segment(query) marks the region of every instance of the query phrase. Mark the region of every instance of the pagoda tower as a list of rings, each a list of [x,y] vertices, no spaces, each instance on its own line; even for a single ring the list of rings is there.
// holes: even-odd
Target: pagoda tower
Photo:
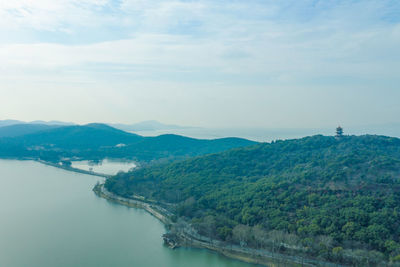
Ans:
[[[340,126],[339,125],[336,129],[336,137],[339,138],[343,137],[343,128]]]

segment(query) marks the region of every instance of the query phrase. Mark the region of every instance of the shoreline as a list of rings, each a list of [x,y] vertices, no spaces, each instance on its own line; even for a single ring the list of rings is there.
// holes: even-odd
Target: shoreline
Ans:
[[[61,165],[60,164],[42,160],[38,159],[33,159],[33,160],[42,164],[69,171],[78,173],[96,176],[106,178],[106,179],[112,177],[112,175],[111,175],[89,171],[72,167],[71,166]]]
[[[243,247],[235,245],[222,245],[221,241],[215,240],[193,233],[193,229],[186,229],[178,234],[178,241],[173,245],[168,245],[173,249],[180,246],[191,248],[207,249],[220,254],[226,257],[241,261],[248,263],[270,267],[277,267],[281,266],[290,267],[314,267],[318,266],[335,267],[345,267],[344,265],[295,256]],[[94,192],[97,196],[121,205],[144,210],[159,220],[169,229],[175,224],[170,218],[175,215],[155,203],[146,202],[140,199],[135,199],[125,198],[114,194],[105,189],[103,183],[97,183],[93,189]],[[104,174],[92,172],[50,162],[35,159],[33,160],[39,163],[68,171],[100,177],[108,179],[113,176]]]
[[[177,233],[178,240],[174,240],[172,245],[168,244],[171,248],[180,247],[178,246],[206,249],[216,252],[227,257],[249,263],[272,267],[276,267],[280,266],[291,267],[309,266],[344,267],[343,265],[296,256],[288,255],[279,253],[275,253],[264,250],[253,249],[230,244],[230,245],[223,244],[221,241],[213,240],[198,234],[190,227],[184,227],[183,230]],[[93,189],[96,195],[103,198],[116,203],[130,207],[136,208],[140,208],[145,210],[158,219],[167,227],[167,229],[171,228],[174,224],[170,218],[173,214],[154,203],[150,203],[137,199],[132,199],[121,197],[110,192],[104,187],[104,183],[98,183]]]
[[[172,224],[172,221],[166,216],[154,210],[151,206],[151,204],[142,201],[136,200],[127,199],[122,197],[116,196],[112,193],[107,191],[108,190],[104,188],[104,184],[97,184],[93,189],[96,195],[110,201],[126,206],[134,208],[138,208],[143,209],[162,222],[167,227]],[[223,255],[227,257],[239,260],[250,263],[260,264],[262,263],[257,262],[252,259],[245,256],[241,256],[237,254],[233,254],[222,250],[213,249],[205,245],[197,245],[192,243],[190,246],[185,243],[183,244],[178,244],[186,247],[190,247],[204,249],[208,249],[214,251]],[[175,245],[174,247],[170,247],[175,250]],[[265,266],[269,266],[264,264],[263,264]]]

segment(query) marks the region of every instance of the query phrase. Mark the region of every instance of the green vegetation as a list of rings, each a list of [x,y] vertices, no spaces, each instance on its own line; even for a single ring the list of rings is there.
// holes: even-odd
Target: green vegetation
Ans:
[[[0,138],[5,137],[15,137],[34,133],[51,129],[54,129],[61,126],[54,125],[34,124],[13,124],[15,125],[4,126],[0,127]]]
[[[53,126],[24,124],[4,127],[0,127],[0,158],[39,158],[48,161],[57,162],[64,158],[80,158],[94,160],[106,158],[127,159],[131,159],[143,162],[160,161],[171,161],[184,158],[218,152],[237,147],[241,147],[255,144],[255,142],[244,139],[236,138],[226,138],[211,140],[201,140],[175,135],[163,135],[155,137],[145,137],[119,130],[103,124],[90,124],[82,126]]]
[[[365,136],[344,136],[339,138],[322,136],[316,136],[300,139],[261,144],[173,163],[142,168],[126,174],[120,174],[106,181],[106,189],[128,198],[138,195],[163,203],[172,203],[174,213],[180,218],[190,222],[201,234],[230,243],[257,248],[263,248],[275,252],[307,256],[350,265],[363,266],[382,266],[389,263],[394,267],[400,260],[400,139],[380,136]]]

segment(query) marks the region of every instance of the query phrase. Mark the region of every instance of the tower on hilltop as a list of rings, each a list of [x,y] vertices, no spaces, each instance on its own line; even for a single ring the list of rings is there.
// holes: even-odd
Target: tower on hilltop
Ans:
[[[343,128],[340,126],[339,125],[336,129],[336,137],[338,138],[343,137]]]

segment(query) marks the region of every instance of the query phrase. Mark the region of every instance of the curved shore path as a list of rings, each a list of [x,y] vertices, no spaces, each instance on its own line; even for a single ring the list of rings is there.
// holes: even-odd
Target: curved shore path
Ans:
[[[228,245],[216,240],[212,240],[204,236],[199,235],[187,222],[179,234],[182,241],[181,245],[189,247],[203,248],[218,252],[226,256],[246,262],[264,265],[265,266],[279,266],[281,265],[286,267],[297,266],[315,266],[338,267],[343,267],[345,266],[322,261],[277,253],[273,253],[265,250],[248,248],[235,245]],[[145,210],[165,224],[169,225],[173,224],[170,219],[173,215],[172,213],[154,203],[147,202],[137,199],[131,199],[122,197],[114,194],[106,189],[103,184],[97,184],[93,191],[99,196],[114,202],[131,207],[141,208]]]

